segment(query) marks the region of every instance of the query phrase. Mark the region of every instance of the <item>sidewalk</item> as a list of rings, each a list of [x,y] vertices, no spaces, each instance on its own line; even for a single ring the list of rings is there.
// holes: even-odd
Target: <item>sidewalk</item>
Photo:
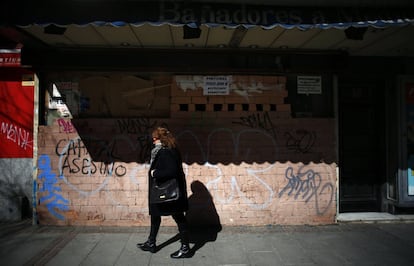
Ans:
[[[142,251],[136,247],[136,243],[146,239],[149,228],[117,227],[76,227],[32,226],[29,221],[11,224],[0,224],[0,265],[54,265],[58,266],[73,265],[217,265],[225,266],[260,265],[402,265],[414,265],[414,224],[411,219],[394,221],[361,223],[339,223],[334,225],[314,226],[277,226],[255,227],[225,227],[217,235],[205,233],[193,234],[192,246],[196,250],[192,258],[176,260],[170,258],[170,254],[179,248],[180,244],[176,238],[172,239],[176,234],[176,229],[171,227],[161,227],[157,243],[162,246],[161,250],[154,254]]]

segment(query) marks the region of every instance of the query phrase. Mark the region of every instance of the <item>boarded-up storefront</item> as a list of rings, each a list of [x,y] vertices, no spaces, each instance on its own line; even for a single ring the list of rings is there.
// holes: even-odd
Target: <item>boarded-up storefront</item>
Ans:
[[[40,224],[147,226],[149,222],[147,203],[149,158],[152,143],[150,135],[154,127],[160,125],[166,126],[176,135],[183,158],[190,202],[189,220],[194,223],[219,222],[223,225],[310,224],[325,224],[335,222],[336,210],[336,143],[334,118],[292,117],[286,76],[227,75],[223,76],[193,75],[155,75],[143,77],[137,75],[123,74],[93,75],[79,74],[64,77],[50,75],[49,79],[47,124],[39,129],[38,173],[37,180],[38,215]],[[174,220],[167,218],[165,223],[172,225]]]

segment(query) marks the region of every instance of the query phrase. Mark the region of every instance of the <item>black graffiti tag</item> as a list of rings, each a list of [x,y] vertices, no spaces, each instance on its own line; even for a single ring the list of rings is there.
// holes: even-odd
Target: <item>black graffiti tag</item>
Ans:
[[[253,114],[243,117],[239,117],[241,121],[236,121],[232,123],[234,124],[238,124],[246,126],[250,128],[260,128],[271,134],[276,141],[277,137],[277,130],[273,124],[270,117],[268,112],[266,112],[262,114],[261,113]]]
[[[61,170],[60,168],[61,176],[66,171],[72,174],[81,173],[85,175],[101,174],[107,176],[113,176],[121,177],[126,175],[127,171],[125,166],[113,160],[111,156],[112,146],[103,141],[95,141],[90,143],[96,143],[105,144],[105,145],[90,146],[97,147],[97,157],[103,154],[105,154],[104,158],[109,159],[106,161],[97,161],[90,158],[88,150],[79,137],[74,139],[63,139],[59,140],[55,148],[56,153],[61,159]]]
[[[121,134],[132,134],[137,136],[136,140],[139,147],[137,155],[139,161],[144,161],[149,159],[148,156],[152,147],[152,140],[150,135],[152,130],[158,122],[156,121],[151,121],[150,118],[144,117],[129,119],[122,119],[116,120]]]
[[[313,146],[315,142],[316,137],[315,132],[310,132],[304,129],[299,129],[294,133],[286,132],[285,135],[287,139],[286,144],[286,145],[289,150],[293,150],[297,152],[303,153],[307,153]]]

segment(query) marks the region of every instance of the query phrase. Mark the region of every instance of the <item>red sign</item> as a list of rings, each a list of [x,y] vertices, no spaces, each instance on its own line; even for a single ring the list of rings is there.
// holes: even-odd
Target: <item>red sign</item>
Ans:
[[[20,67],[21,65],[21,57],[20,50],[18,49],[7,50],[5,49],[0,49],[0,67]]]
[[[9,79],[0,76],[0,158],[33,158],[33,129],[34,107],[34,86],[24,86],[21,77],[18,81],[12,77]]]

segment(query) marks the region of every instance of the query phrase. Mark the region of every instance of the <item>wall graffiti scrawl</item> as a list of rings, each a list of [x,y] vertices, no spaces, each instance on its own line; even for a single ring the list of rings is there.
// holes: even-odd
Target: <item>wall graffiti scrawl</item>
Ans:
[[[268,130],[233,123],[234,119],[228,119],[223,125],[209,128],[178,126],[176,121],[167,124],[170,128],[174,127],[184,162],[183,166],[187,177],[188,184],[198,181],[203,183],[212,195],[223,224],[238,225],[247,223],[252,224],[326,223],[333,220],[335,212],[335,164],[320,163],[319,157],[322,153],[326,159],[329,154],[315,136],[314,143],[306,152],[292,148],[289,141],[299,129],[298,125],[288,124],[289,120],[279,124],[275,136]],[[119,119],[88,119],[85,128],[107,128],[103,132],[117,132],[104,141],[98,141],[99,135],[89,131],[80,135],[62,130],[62,121],[56,120],[53,126],[60,135],[50,140],[54,142],[40,147],[43,154],[39,159],[39,173],[38,177],[40,206],[43,217],[39,222],[54,221],[58,224],[144,225],[147,215],[147,178],[148,162],[138,159],[130,161],[123,160],[125,154],[141,154],[141,150],[147,147],[140,144],[139,137],[145,133],[126,131],[119,127]],[[317,135],[323,134],[322,121],[317,122],[303,122],[299,126]],[[110,163],[103,163],[98,155],[108,155]],[[298,161],[286,161],[287,158],[303,158],[302,162]],[[65,125],[71,124],[66,120]]]
[[[69,201],[60,194],[62,190],[58,185],[59,180],[56,174],[52,171],[50,159],[48,155],[41,155],[38,160],[39,175],[38,176],[42,184],[39,188],[38,192],[42,195],[39,199],[39,204],[45,205],[50,214],[60,220],[64,220],[64,216],[61,212],[67,211],[69,209],[68,205]]]

